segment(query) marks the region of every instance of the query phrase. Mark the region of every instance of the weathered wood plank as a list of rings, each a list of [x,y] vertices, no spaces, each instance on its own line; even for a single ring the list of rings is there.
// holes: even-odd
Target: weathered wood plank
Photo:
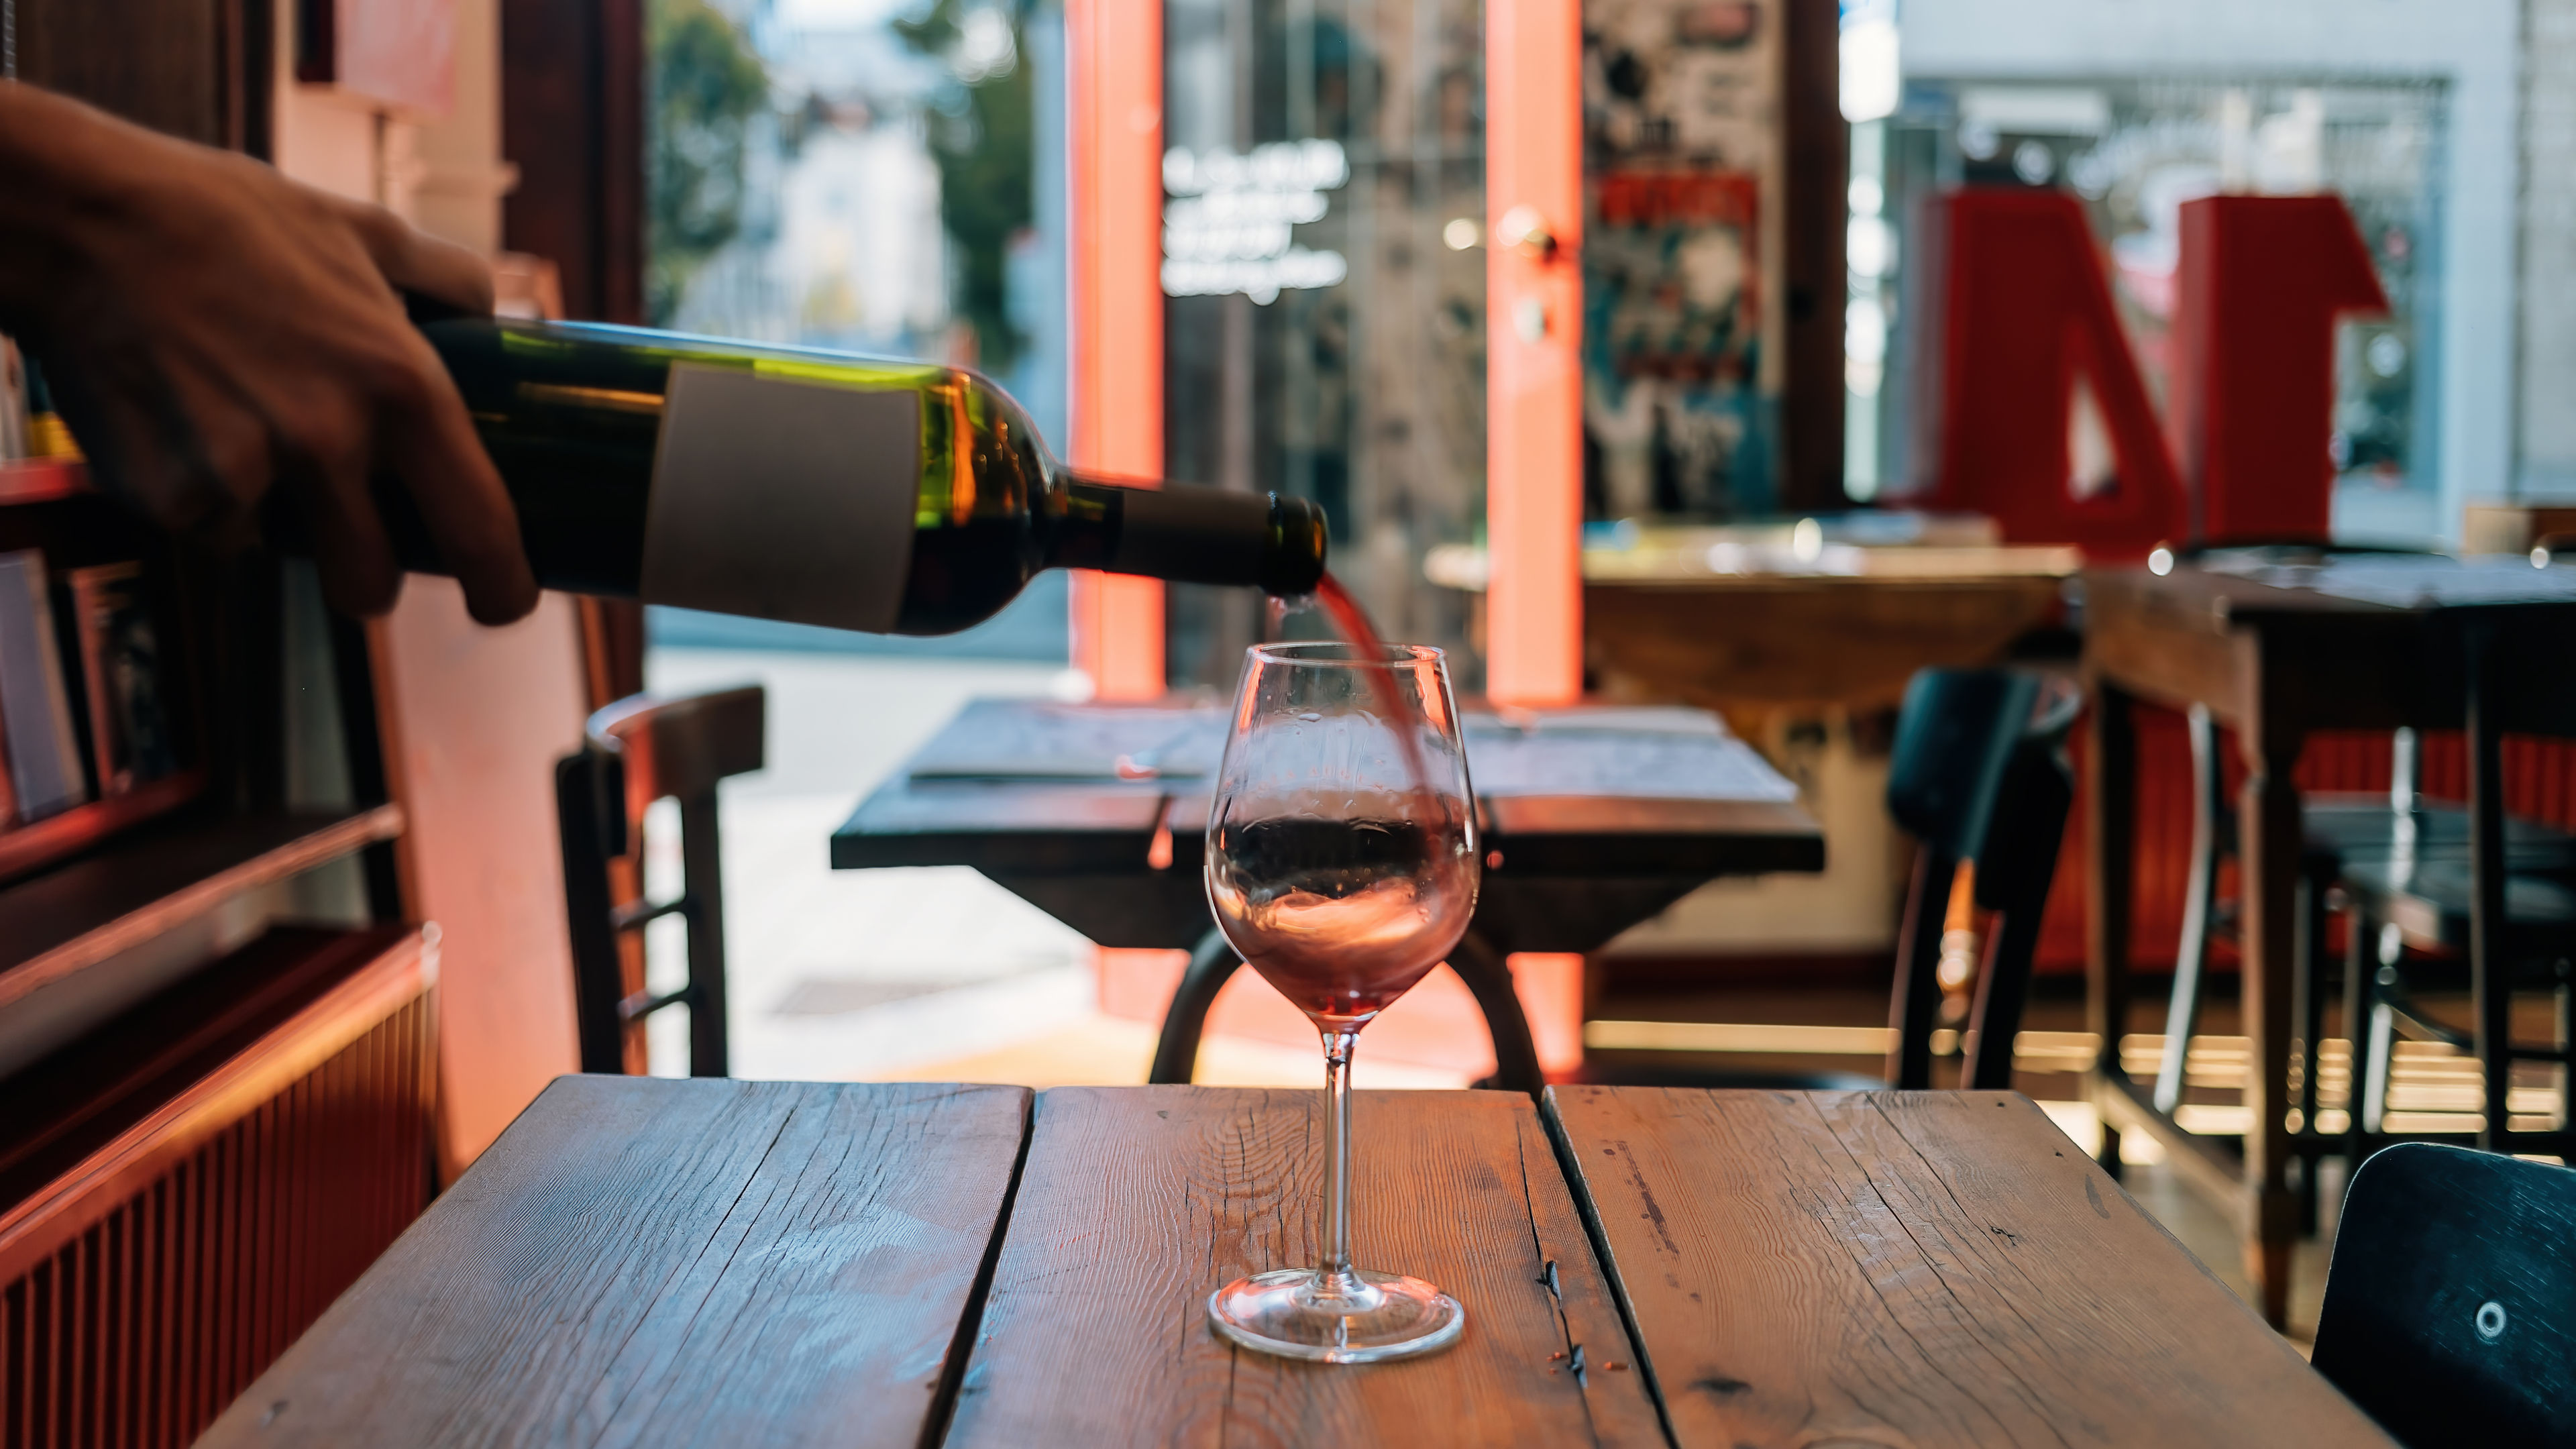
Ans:
[[[481,1160],[207,1434],[205,1445],[652,1444],[915,1445],[935,1411],[961,1316],[991,1246],[1026,1131],[1030,1095],[1022,1088],[558,1078]]]
[[[1100,1445],[1654,1445],[1664,1438],[1543,1128],[1526,1098],[1504,1093],[1362,1092],[1356,1103],[1355,1238],[1361,1266],[1426,1276],[1459,1299],[1470,1314],[1464,1339],[1448,1351],[1410,1362],[1358,1367],[1299,1364],[1235,1349],[1208,1330],[1203,1304],[1210,1291],[1250,1271],[1314,1262],[1320,1237],[1324,1139],[1320,1092],[1158,1087],[1051,1090],[1040,1098],[1031,1148],[949,1439],[951,1446]]]
[[[1547,1104],[1608,1245],[1612,1279],[1627,1300],[1681,1448],[1852,1442],[1882,1445],[2386,1445],[2389,1441],[2026,1100],[2013,1093],[1816,1093],[1555,1087]]]

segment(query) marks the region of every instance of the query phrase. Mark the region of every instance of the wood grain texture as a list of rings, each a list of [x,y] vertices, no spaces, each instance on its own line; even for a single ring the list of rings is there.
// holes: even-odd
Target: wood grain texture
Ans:
[[[923,1438],[976,1276],[986,1260],[1026,1129],[1029,1094],[1021,1088],[567,1077],[557,1080],[411,1231],[215,1424],[201,1444],[913,1445]]]
[[[1756,576],[1672,582],[1589,580],[1584,590],[1585,642],[1612,692],[1632,698],[1682,701],[1704,706],[1847,704],[1855,708],[1896,704],[1913,672],[1924,667],[1977,667],[1998,661],[2014,639],[2052,620],[2061,610],[2061,581],[2054,576],[2005,575],[1927,580]]]
[[[1568,1145],[1682,1448],[1785,1445],[2385,1445],[2390,1442],[2021,1096],[2009,1093],[1815,1093],[1555,1087],[1546,1109]]]
[[[1236,1350],[1213,1335],[1203,1313],[1208,1293],[1247,1272],[1314,1262],[1321,1234],[1324,1138],[1321,1093],[1180,1087],[1051,1090],[1040,1099],[1031,1149],[948,1442],[956,1446],[1085,1445],[1655,1445],[1664,1439],[1546,1136],[1527,1098],[1498,1092],[1359,1092],[1356,1101],[1355,1243],[1361,1266],[1427,1277],[1462,1301],[1470,1317],[1460,1344],[1414,1362],[1359,1367],[1301,1364]],[[1570,1368],[1580,1344],[1585,1371]]]

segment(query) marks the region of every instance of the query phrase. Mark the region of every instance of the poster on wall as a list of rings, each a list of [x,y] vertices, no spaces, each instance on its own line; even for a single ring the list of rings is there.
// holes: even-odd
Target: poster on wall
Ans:
[[[1767,234],[1778,214],[1781,60],[1777,6],[1749,0],[1588,0],[1584,8],[1585,178],[1584,416],[1587,517],[1675,516],[1715,520],[1767,514],[1775,500],[1777,245]]]

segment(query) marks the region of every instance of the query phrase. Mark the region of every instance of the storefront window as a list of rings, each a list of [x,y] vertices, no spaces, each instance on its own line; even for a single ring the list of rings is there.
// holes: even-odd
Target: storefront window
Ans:
[[[2174,304],[2180,206],[2192,198],[2225,192],[2340,194],[2349,206],[2392,306],[2389,317],[2350,321],[2339,328],[2332,441],[2345,517],[2358,513],[2365,532],[2375,495],[2430,493],[2437,450],[2441,268],[2436,254],[2444,203],[2440,162],[2447,96],[2440,82],[2165,79],[1998,83],[1909,79],[1902,108],[1892,118],[1855,127],[1848,249],[1852,277],[1846,352],[1852,422],[1848,485],[1861,498],[1910,479],[1921,461],[1908,455],[1906,298],[1929,280],[1906,271],[1906,232],[1924,195],[1955,185],[2061,187],[2084,199],[2139,369],[2159,404],[2165,389],[2167,332]]]
[[[1467,600],[1423,581],[1420,558],[1431,545],[1470,540],[1481,526],[1485,443],[1483,185],[1479,9],[1473,0],[1169,0],[1166,6],[1164,289],[1166,296],[1166,471],[1177,480],[1314,498],[1334,519],[1335,569],[1362,597],[1388,635],[1447,645],[1464,665]],[[1231,687],[1242,647],[1258,636],[1260,600],[1231,591],[1170,589],[1167,657],[1174,684]]]

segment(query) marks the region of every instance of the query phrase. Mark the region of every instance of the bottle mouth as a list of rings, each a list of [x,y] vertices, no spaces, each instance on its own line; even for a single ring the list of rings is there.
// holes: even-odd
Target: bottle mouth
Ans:
[[[1314,592],[1323,578],[1329,546],[1328,518],[1321,506],[1311,501],[1272,494],[1270,498],[1270,543],[1260,584],[1266,592],[1278,597],[1297,597]]]

